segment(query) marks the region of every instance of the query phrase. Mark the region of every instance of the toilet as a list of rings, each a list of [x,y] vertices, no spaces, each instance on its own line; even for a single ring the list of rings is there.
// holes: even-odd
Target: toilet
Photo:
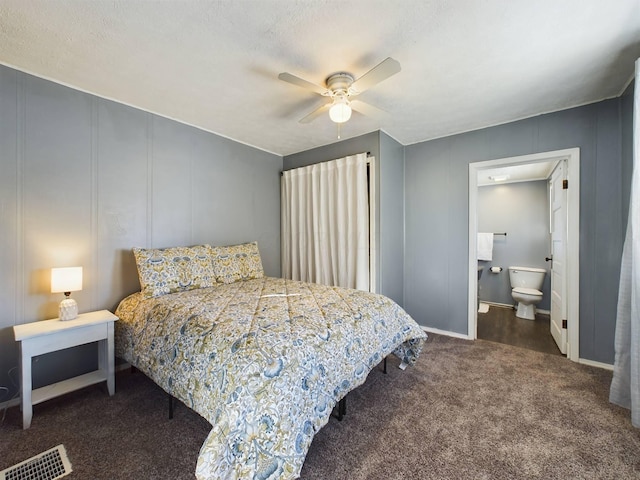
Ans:
[[[516,317],[531,320],[535,320],[536,305],[541,301],[543,295],[541,290],[546,272],[545,269],[530,267],[509,266],[509,276],[512,289],[512,297],[517,303]]]

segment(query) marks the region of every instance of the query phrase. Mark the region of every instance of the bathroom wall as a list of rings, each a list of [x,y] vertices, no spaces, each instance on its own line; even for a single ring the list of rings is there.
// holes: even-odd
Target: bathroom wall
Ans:
[[[485,268],[479,283],[480,290],[479,296],[482,301],[513,305],[508,269],[509,265],[543,268],[549,271],[550,265],[544,260],[550,253],[548,182],[543,180],[536,181],[484,186],[478,187],[477,208],[478,232],[506,232],[508,236],[494,236],[493,261],[478,261]],[[543,298],[538,308],[545,310],[550,310],[550,275],[546,274],[543,289]],[[502,272],[494,274],[489,271],[490,266],[498,266],[503,268]]]

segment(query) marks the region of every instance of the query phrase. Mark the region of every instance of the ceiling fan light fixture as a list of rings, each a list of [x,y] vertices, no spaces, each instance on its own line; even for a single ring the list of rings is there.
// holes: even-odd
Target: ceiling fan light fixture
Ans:
[[[336,97],[332,105],[329,110],[329,115],[331,120],[336,123],[345,123],[351,118],[352,110],[346,97]]]
[[[350,98],[361,94],[370,88],[401,71],[400,63],[390,57],[388,57],[356,80],[351,73],[342,71],[332,74],[325,79],[326,88],[303,79],[287,72],[283,72],[278,75],[278,79],[310,91],[323,97],[332,99],[331,103],[326,102],[298,121],[304,124],[308,123],[321,116],[328,110],[330,119],[339,125],[351,119],[352,110]],[[358,101],[354,108],[361,114],[375,116],[382,112],[374,107],[368,105],[364,102]]]

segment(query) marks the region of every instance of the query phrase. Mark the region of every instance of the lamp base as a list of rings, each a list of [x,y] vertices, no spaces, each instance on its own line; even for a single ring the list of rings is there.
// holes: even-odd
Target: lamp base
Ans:
[[[74,299],[66,298],[60,302],[59,307],[59,320],[64,321],[75,319],[78,315],[78,308],[77,303]]]

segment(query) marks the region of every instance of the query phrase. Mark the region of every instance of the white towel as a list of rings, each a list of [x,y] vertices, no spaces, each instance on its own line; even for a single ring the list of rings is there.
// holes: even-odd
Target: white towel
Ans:
[[[493,233],[477,233],[477,260],[490,261],[492,260],[493,240],[494,236]]]

